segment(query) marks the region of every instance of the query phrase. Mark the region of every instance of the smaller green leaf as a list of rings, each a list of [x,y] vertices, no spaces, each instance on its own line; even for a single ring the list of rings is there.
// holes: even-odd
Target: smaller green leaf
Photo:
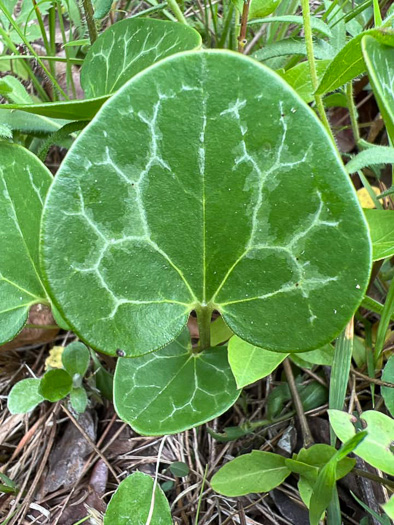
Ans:
[[[300,478],[297,484],[301,499],[307,507],[308,509],[310,506],[310,501],[313,491],[313,484],[315,483],[311,483],[305,476],[300,476]]]
[[[362,151],[351,159],[346,166],[348,173],[351,174],[356,172],[368,166],[383,164],[394,164],[394,147],[374,146]]]
[[[391,475],[394,475],[394,456],[390,449],[394,434],[394,420],[382,413],[375,411],[367,411],[362,414],[362,419],[367,425],[367,436],[358,446],[355,453],[373,466]],[[353,415],[337,410],[328,410],[331,425],[335,433],[340,440],[345,442],[352,438],[356,433],[355,428],[352,423],[353,419]]]
[[[383,505],[382,507],[386,514],[393,520],[394,520],[394,495],[393,495],[388,502]]]
[[[381,391],[383,397],[387,408],[394,418],[394,388],[390,387],[382,386]],[[387,362],[384,368],[382,375],[382,380],[386,382],[393,383],[394,385],[394,355],[392,355]]]
[[[279,16],[272,16],[268,18],[261,18],[249,21],[248,24],[276,23],[275,22],[294,24],[303,26],[303,17],[299,15],[283,15]],[[311,16],[310,19],[311,27],[315,30],[330,38],[332,37],[332,32],[328,25],[321,19],[316,17]]]
[[[224,346],[208,349],[197,354],[192,351],[189,331],[185,329],[177,339],[161,350],[140,357],[118,359],[114,380],[114,402],[116,410],[120,417],[131,425],[138,433],[148,435],[160,435],[180,432],[208,421],[220,415],[233,405],[240,393],[237,387],[227,359],[227,350]]]
[[[22,380],[15,384],[8,397],[8,409],[11,414],[24,414],[29,412],[35,408],[40,403],[44,400],[43,396],[39,393],[40,379],[35,379],[31,378]]]
[[[64,350],[62,354],[62,362],[63,366],[70,376],[73,378],[77,375],[83,377],[87,371],[90,361],[90,354],[88,348],[81,342],[73,342],[67,346]]]
[[[172,474],[177,477],[185,477],[189,474],[190,470],[187,464],[183,462],[172,462],[169,468]]]
[[[298,64],[292,68],[287,70],[281,76],[298,94],[307,104],[314,100],[314,90],[310,72],[309,62],[305,61]],[[316,71],[318,78],[322,77],[330,62],[329,60],[316,60]]]
[[[72,378],[64,369],[53,369],[46,372],[44,376],[41,378],[38,391],[41,396],[48,401],[55,402],[60,400],[67,396],[72,391]]]
[[[87,405],[88,401],[88,397],[86,391],[83,387],[76,387],[78,388],[73,388],[70,393],[70,402],[72,407],[77,413],[81,413],[85,412]]]
[[[21,104],[30,104],[33,102],[30,96],[21,82],[16,78],[10,75],[6,75],[6,76],[0,79],[0,94],[7,100],[12,103]]]
[[[363,38],[361,43],[362,51],[368,72],[370,81],[388,132],[390,139],[394,144],[394,99],[393,80],[394,71],[392,42],[377,41],[375,34]]]
[[[229,341],[228,350],[228,357],[231,368],[237,383],[239,389],[269,375],[288,355],[285,353],[273,352],[251,345],[237,336],[233,336]]]
[[[327,508],[331,501],[334,491],[336,481],[335,477],[336,467],[336,462],[330,461],[322,468],[319,474],[316,483],[315,483],[310,501],[310,514],[309,516],[311,525],[319,525],[320,520],[323,513]]]
[[[334,447],[324,444],[317,444],[307,449],[301,449],[296,458],[297,461],[309,465],[313,466],[319,469],[323,468],[335,455],[337,452]],[[355,460],[350,458],[344,458],[337,462],[336,475],[337,480],[347,475],[353,468],[355,464]]]
[[[318,94],[323,94],[337,89],[366,71],[366,67],[362,53],[361,42],[365,35],[370,35],[382,42],[390,45],[394,45],[394,31],[387,28],[382,28],[378,29],[372,29],[361,33],[347,43],[337,54],[328,67],[320,83],[316,92]]]
[[[64,44],[63,46],[64,48],[69,47],[78,47],[88,45],[90,45],[90,39],[86,38],[87,39],[81,39],[70,41]]]
[[[310,368],[314,365],[324,365],[331,366],[333,362],[334,354],[334,347],[330,344],[328,344],[323,347],[319,349],[313,351],[307,352],[300,354],[290,354],[292,361],[298,365],[304,368]]]
[[[94,18],[99,20],[105,18],[103,17],[107,16],[111,8],[113,1],[114,0],[95,0],[94,5],[95,10],[94,11]]]
[[[232,337],[233,333],[226,323],[224,322],[223,317],[219,316],[215,321],[211,323],[210,328],[211,346],[214,347],[226,341]]]
[[[249,454],[243,455],[231,461],[222,467],[213,477],[211,481],[211,485],[214,490],[219,493],[229,497],[235,497],[253,493],[267,492],[271,490],[282,483],[291,472],[286,466],[284,457],[276,454],[254,450]]]
[[[319,469],[318,467],[304,463],[295,459],[286,458],[285,461],[286,466],[294,473],[301,475],[312,483],[315,483],[318,475]]]
[[[394,211],[390,210],[365,209],[364,212],[369,226],[373,249],[373,259],[374,261],[393,256],[394,254]]]
[[[259,61],[265,61],[272,58],[281,57],[279,56],[295,55],[306,56],[306,45],[304,39],[298,38],[288,38],[268,44],[254,53],[252,57]],[[333,54],[335,54],[334,49],[327,42],[321,41],[316,41],[314,48],[314,55],[316,59],[331,59]]]
[[[151,506],[154,483],[151,477],[141,472],[135,472],[122,481],[111,499],[104,517],[104,525],[113,525],[146,524]],[[150,523],[153,525],[172,525],[172,521],[170,508],[164,493],[158,484],[155,487],[154,508]]]

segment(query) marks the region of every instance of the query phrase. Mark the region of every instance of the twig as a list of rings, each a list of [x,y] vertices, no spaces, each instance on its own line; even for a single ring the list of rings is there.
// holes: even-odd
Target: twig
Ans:
[[[120,483],[119,477],[107,459],[104,455],[98,448],[87,433],[74,417],[68,409],[62,404],[62,408],[66,413],[72,422],[81,433],[86,440],[107,466],[109,470],[112,474],[118,483]]]
[[[297,413],[300,423],[301,430],[303,437],[304,448],[307,448],[313,445],[314,441],[306,418],[302,404],[296,385],[290,362],[288,358],[286,358],[283,363],[285,373],[293,401],[294,407]]]
[[[357,371],[352,367],[351,368],[352,373],[368,382],[381,386],[389,387],[390,388],[394,388],[394,383],[383,381],[376,378],[370,377]]]
[[[91,44],[92,44],[97,40],[98,36],[96,25],[94,18],[94,12],[91,0],[82,0],[85,16],[88,28],[89,36]]]

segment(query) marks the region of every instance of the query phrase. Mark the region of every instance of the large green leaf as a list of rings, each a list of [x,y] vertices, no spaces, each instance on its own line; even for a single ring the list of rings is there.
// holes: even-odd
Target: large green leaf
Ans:
[[[384,210],[366,209],[364,212],[369,225],[373,249],[373,260],[379,260],[384,258],[394,256],[394,211],[390,210]]]
[[[361,47],[371,83],[381,112],[385,122],[387,130],[392,142],[394,143],[394,63],[393,56],[394,52],[393,48],[378,41],[370,36],[365,36],[362,40]]]
[[[391,475],[394,475],[394,456],[390,448],[392,444],[394,433],[394,420],[383,413],[371,410],[363,413],[362,418],[367,425],[366,429],[368,433],[366,437],[360,445],[356,449],[355,453],[373,466]],[[331,426],[339,439],[343,442],[347,441],[353,437],[356,433],[355,429],[352,423],[353,419],[352,415],[338,410],[328,410]]]
[[[39,233],[43,202],[52,179],[51,174],[39,160],[27,150],[19,146],[0,142],[0,156],[1,160],[0,175],[0,242],[1,246],[0,269],[0,345],[10,340],[21,330],[27,319],[30,307],[36,303],[49,303],[41,279],[39,265]]]
[[[274,351],[306,351],[324,345],[341,331],[364,295],[370,268],[370,243],[364,218],[346,173],[330,139],[311,109],[276,74],[251,59],[224,50],[176,54],[134,77],[105,106],[75,142],[58,173],[47,200],[43,220],[43,256],[46,279],[60,311],[72,328],[93,347],[114,355],[119,348],[127,356],[137,356],[160,348],[178,336],[193,309],[218,310],[235,334],[253,344]],[[81,293],[89,297],[89,309],[81,305]]]
[[[218,347],[199,353],[192,353],[189,333],[186,328],[178,339],[162,350],[138,358],[118,360],[114,381],[114,402],[118,415],[130,424],[138,433],[148,435],[159,435],[176,433],[201,424],[220,415],[234,404],[239,395],[227,358],[227,351],[225,347]]]
[[[317,94],[323,94],[336,89],[360,75],[366,72],[366,65],[363,56],[361,43],[364,36],[369,35],[390,46],[394,46],[394,30],[387,28],[381,28],[377,29],[371,29],[363,32],[350,40],[337,54],[327,69],[321,81],[317,90]]]
[[[104,516],[104,525],[139,525],[147,523],[147,521],[153,499],[153,511],[150,521],[151,525],[173,525],[169,504],[164,494],[159,485],[156,485],[154,499],[152,498],[154,483],[151,477],[141,472],[137,471],[121,482],[118,488],[112,497]]]
[[[291,472],[285,465],[285,458],[279,455],[267,452],[254,450],[249,454],[243,455],[224,465],[213,477],[211,481],[211,485],[214,490],[226,496],[232,497],[245,495],[251,493],[267,492],[271,490],[282,483]]]
[[[8,104],[0,105],[0,109],[17,109],[36,114],[57,118],[75,120],[91,120],[109,96],[117,90],[134,75],[165,57],[178,52],[198,48],[201,44],[201,37],[196,31],[187,26],[177,23],[143,18],[145,19],[127,19],[110,26],[96,41],[89,51],[84,61],[81,71],[81,85],[85,92],[87,99],[35,104]]]
[[[130,78],[151,65],[166,57],[179,52],[199,48],[201,44],[201,36],[190,27],[182,24],[159,20],[142,18],[123,20],[111,26],[100,36],[89,50],[85,59],[81,72],[81,84],[87,98],[98,97],[113,93],[126,83]]]
[[[230,340],[228,345],[229,361],[231,368],[236,380],[238,388],[241,388],[269,375],[288,355],[284,353],[272,352],[250,344],[234,335]]]
[[[387,408],[394,418],[394,387],[381,386],[381,392],[383,397]],[[382,380],[390,383],[394,384],[394,354],[389,359],[386,364],[382,374]]]

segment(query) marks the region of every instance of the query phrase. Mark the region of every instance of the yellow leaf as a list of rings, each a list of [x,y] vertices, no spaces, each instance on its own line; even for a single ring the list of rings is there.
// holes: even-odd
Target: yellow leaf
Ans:
[[[64,346],[54,346],[50,351],[48,356],[45,362],[45,370],[48,370],[50,368],[62,368],[62,354],[64,350]]]
[[[358,190],[357,189],[357,194],[359,202],[362,208],[367,208],[371,209],[375,208],[375,205],[367,190],[364,187]],[[380,189],[374,186],[371,186],[371,187],[376,195],[378,195],[381,193]]]

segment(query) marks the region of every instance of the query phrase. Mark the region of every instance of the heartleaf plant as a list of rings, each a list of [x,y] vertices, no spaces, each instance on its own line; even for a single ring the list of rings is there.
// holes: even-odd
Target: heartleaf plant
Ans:
[[[120,415],[142,434],[175,433],[218,416],[234,402],[239,394],[227,360],[226,348],[210,350],[210,320],[215,309],[238,338],[272,352],[310,351],[330,341],[342,328],[362,298],[367,283],[370,264],[370,245],[365,222],[346,174],[331,142],[315,115],[277,75],[252,60],[227,52],[204,51],[175,54],[135,76],[108,101],[89,126],[80,134],[63,163],[49,192],[42,223],[42,259],[46,285],[59,311],[79,337],[96,350],[134,360],[119,359],[115,380],[115,404]],[[175,341],[194,309],[199,323],[201,355],[195,355],[184,335]],[[89,297],[89,308],[81,308],[81,293]],[[240,73],[237,83],[228,75],[235,69]],[[237,357],[233,354],[229,365],[235,370]],[[281,320],[285,314],[287,330],[283,330]],[[352,233],[355,227],[360,232],[356,238]],[[335,252],[326,250],[334,242]]]
[[[43,218],[42,251],[45,280],[59,309],[76,333],[93,347],[111,355],[138,356],[160,349],[179,335],[191,311],[196,310],[200,325],[200,338],[206,341],[212,312],[217,309],[235,334],[251,343],[273,351],[307,351],[323,345],[338,334],[362,298],[368,278],[370,263],[370,245],[365,223],[346,174],[335,151],[314,114],[279,77],[252,60],[227,52],[208,51],[175,55],[137,75],[108,102],[73,145],[50,190]],[[79,297],[85,290],[90,296],[90,308],[81,310]],[[234,67],[239,73],[238,83],[228,77]],[[286,331],[279,322],[286,311]],[[327,246],[334,242],[337,250],[327,252]],[[361,234],[356,237],[351,233],[356,226]]]

